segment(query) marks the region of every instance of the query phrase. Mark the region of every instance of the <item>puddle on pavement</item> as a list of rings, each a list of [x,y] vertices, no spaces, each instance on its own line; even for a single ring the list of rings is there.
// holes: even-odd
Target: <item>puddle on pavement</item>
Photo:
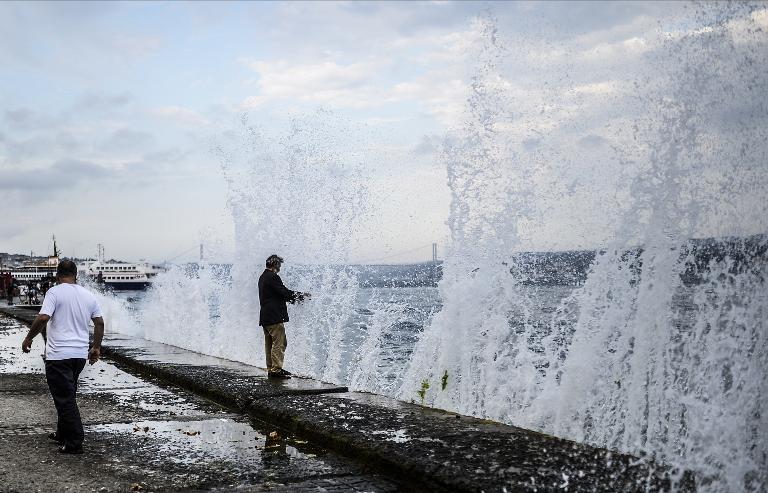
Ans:
[[[199,403],[191,402],[185,398],[173,393],[155,386],[148,386],[143,388],[115,389],[108,389],[109,395],[115,398],[119,406],[135,408],[150,412],[154,414],[160,413],[164,413],[169,416],[176,416],[180,417],[189,416],[199,416],[202,414],[208,414],[219,411],[218,406],[213,410],[203,409]]]
[[[79,382],[79,393],[92,395],[96,399],[116,400],[119,407],[144,409],[150,414],[139,421],[90,425],[86,426],[87,446],[95,456],[107,461],[104,465],[123,474],[141,473],[148,484],[184,489],[213,486],[232,480],[255,484],[279,484],[283,481],[338,475],[342,471],[358,470],[325,449],[309,443],[259,420],[249,420],[232,415],[219,406],[172,388],[166,389],[121,370],[112,364],[102,361],[94,365],[86,365]],[[42,338],[37,337],[30,354],[23,354],[20,345],[28,327],[12,318],[0,316],[0,373],[44,374]]]
[[[131,439],[137,442],[134,446],[138,449],[151,450],[159,460],[188,465],[226,461],[237,462],[244,465],[258,462],[262,463],[266,457],[282,456],[286,459],[310,460],[316,457],[316,450],[302,452],[297,447],[307,449],[311,448],[306,442],[285,436],[281,430],[262,433],[253,428],[250,423],[227,418],[218,418],[192,421],[139,421],[127,424],[120,423],[86,426],[86,433],[112,435],[115,440]]]
[[[119,407],[137,408],[162,416],[168,416],[171,420],[146,420],[129,423],[114,423],[85,426],[92,445],[102,447],[113,465],[133,469],[143,463],[148,474],[162,475],[168,465],[173,464],[188,475],[192,466],[203,464],[228,464],[227,469],[236,470],[246,475],[260,471],[268,477],[279,476],[288,468],[297,468],[311,475],[333,473],[335,465],[330,464],[327,450],[308,443],[258,420],[238,420],[218,406],[173,389],[167,390],[128,373],[107,362],[101,361],[94,365],[87,365],[80,376],[78,392],[116,400]],[[31,354],[21,352],[21,342],[28,327],[11,318],[0,316],[0,373],[44,373],[44,364],[40,355],[43,349],[41,337],[36,338]]]
[[[44,349],[42,338],[39,336],[34,339],[32,348],[30,353],[26,354],[22,352],[21,347],[22,342],[29,328],[12,318],[4,316],[0,316],[0,373],[44,373],[44,364],[41,355]]]
[[[171,416],[197,416],[205,411],[196,402],[191,402],[177,392],[172,392],[140,379],[108,363],[102,361],[84,371],[79,380],[79,392],[86,394],[108,393],[116,399],[118,405],[136,408],[152,412],[164,412]]]
[[[79,390],[85,393],[90,393],[108,390],[121,389],[137,389],[147,387],[150,385],[141,379],[119,369],[113,365],[100,360],[94,365],[87,365],[80,377],[79,382]]]
[[[197,403],[192,402],[178,394],[144,381],[104,361],[100,361],[93,365],[86,365],[79,378],[78,393],[84,394],[110,393],[116,400],[118,405],[140,409],[151,412],[163,412],[171,416],[198,416],[206,411]],[[0,317],[0,373],[21,373],[44,374],[44,363],[40,355],[43,350],[41,336],[36,337],[31,352],[26,354],[21,351],[21,342],[28,329],[27,326],[9,317]]]

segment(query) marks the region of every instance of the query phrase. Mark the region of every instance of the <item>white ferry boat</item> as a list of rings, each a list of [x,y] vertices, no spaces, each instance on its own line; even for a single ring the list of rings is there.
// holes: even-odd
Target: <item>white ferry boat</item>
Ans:
[[[98,260],[92,261],[87,261],[82,265],[77,267],[82,274],[99,284],[107,286],[115,290],[141,290],[150,286],[154,277],[165,270],[162,266],[152,264],[143,261],[138,263],[111,261],[113,262],[104,261],[104,252],[103,245],[98,245]]]
[[[60,252],[57,247],[55,236],[53,238],[53,255],[49,255],[47,259],[37,262],[30,261],[24,262],[22,266],[9,268],[10,274],[16,281],[25,283],[42,281],[48,279],[52,279],[55,275],[59,260]]]
[[[139,290],[147,288],[157,274],[166,270],[162,266],[143,261],[135,263],[115,261],[108,262],[104,260],[104,247],[99,243],[98,248],[98,260],[88,260],[78,265],[79,276],[89,279],[115,290]],[[53,281],[59,261],[60,252],[57,247],[55,237],[53,237],[53,255],[48,256],[46,260],[38,262],[25,262],[22,266],[3,270],[21,283],[35,282],[48,280]]]
[[[26,266],[10,269],[10,275],[18,281],[21,282],[40,281],[45,279],[54,277],[56,272],[56,267],[50,268],[48,266],[28,265],[24,265]]]
[[[137,264],[128,263],[106,262],[95,261],[87,263],[85,266],[77,268],[82,274],[98,284],[102,284],[116,290],[141,290],[147,288],[151,283],[149,277],[143,272],[139,271]]]

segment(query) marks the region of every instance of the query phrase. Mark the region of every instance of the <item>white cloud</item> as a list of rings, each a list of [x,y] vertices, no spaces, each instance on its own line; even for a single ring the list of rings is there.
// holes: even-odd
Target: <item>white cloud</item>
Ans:
[[[345,65],[329,62],[302,64],[282,61],[248,61],[248,66],[257,71],[260,77],[258,82],[259,94],[246,98],[240,106],[244,109],[252,109],[271,102],[299,102],[317,104],[338,108],[372,108],[404,101],[412,101],[422,106],[425,112],[445,124],[454,124],[463,110],[467,86],[453,71],[436,70],[428,71],[405,82],[389,83],[380,77],[388,62],[384,61],[377,63],[368,62]]]
[[[445,125],[450,126],[456,124],[464,110],[468,87],[462,79],[457,78],[449,79],[439,72],[433,72],[408,82],[398,83],[392,88],[391,97],[396,100],[412,100],[420,102],[427,112]]]
[[[432,65],[433,64],[462,64],[481,36],[480,24],[476,22],[467,30],[438,34],[420,34],[409,36],[402,36],[387,44],[389,49],[419,53],[416,55],[410,55],[411,59],[419,63]]]
[[[374,59],[355,63],[343,63],[337,60],[343,56],[343,52],[325,53],[327,57],[335,57],[324,61],[292,62],[285,60],[266,60],[244,59],[239,60],[259,75],[255,83],[260,93],[243,99],[240,109],[253,109],[272,102],[283,104],[300,103],[318,104],[334,108],[370,109],[401,102],[411,102],[444,125],[455,125],[464,106],[467,94],[465,79],[468,59],[481,35],[482,25],[474,21],[467,29],[458,31],[404,34],[383,42],[369,57]],[[383,122],[372,116],[372,121]]]
[[[644,37],[635,36],[618,42],[610,43],[602,43],[582,53],[582,57],[589,59],[595,59],[614,58],[630,56],[635,56],[646,52],[653,48]]]
[[[178,106],[163,106],[150,110],[151,114],[164,118],[170,119],[182,124],[192,126],[205,126],[210,124],[210,121],[192,109]]]
[[[573,39],[573,43],[578,46],[584,47],[595,46],[603,44],[621,43],[628,39],[635,38],[653,31],[658,25],[658,19],[645,15],[640,15],[625,22],[611,27],[607,29],[600,29],[581,34]]]
[[[260,91],[258,95],[247,98],[242,105],[247,108],[253,108],[270,101],[285,100],[295,100],[339,107],[367,107],[381,104],[373,87],[374,77],[381,72],[383,67],[379,64],[370,62],[359,62],[345,65],[330,61],[315,63],[293,63],[283,60],[264,61],[254,60],[245,60],[244,63],[258,74],[259,78],[257,85]]]

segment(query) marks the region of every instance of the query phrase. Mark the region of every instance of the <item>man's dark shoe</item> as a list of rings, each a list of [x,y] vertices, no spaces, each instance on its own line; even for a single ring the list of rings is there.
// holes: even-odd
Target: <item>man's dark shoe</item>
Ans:
[[[285,379],[291,379],[290,375],[283,373],[280,371],[268,371],[268,378]]]
[[[83,454],[84,452],[82,447],[72,448],[65,445],[59,448],[59,452],[65,454]]]
[[[53,432],[49,434],[48,433],[48,438],[53,441],[58,443],[59,445],[63,445],[64,442],[58,436],[57,432]]]
[[[284,375],[290,376],[293,375],[292,373],[284,369],[281,369],[278,371]]]

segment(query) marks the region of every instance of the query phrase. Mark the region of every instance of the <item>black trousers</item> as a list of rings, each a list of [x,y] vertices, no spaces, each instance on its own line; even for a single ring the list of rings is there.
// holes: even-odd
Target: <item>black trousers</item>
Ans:
[[[60,440],[69,448],[78,448],[82,446],[84,434],[80,413],[76,402],[77,380],[86,363],[86,359],[67,359],[63,360],[46,360],[45,365],[47,383],[56,408],[58,418],[57,427],[57,433]]]

